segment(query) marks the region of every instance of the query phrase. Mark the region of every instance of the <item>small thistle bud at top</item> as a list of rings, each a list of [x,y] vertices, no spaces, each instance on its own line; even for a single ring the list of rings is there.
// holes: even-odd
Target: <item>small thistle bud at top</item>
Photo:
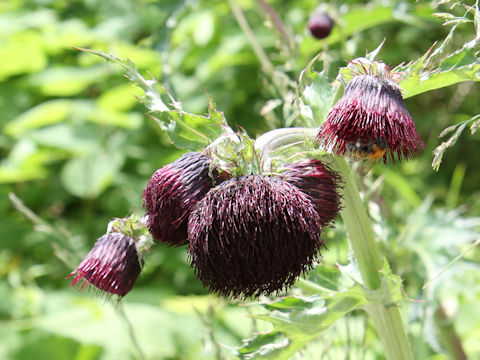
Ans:
[[[310,17],[308,23],[308,27],[311,33],[315,38],[320,39],[326,38],[330,33],[334,24],[334,23],[330,16],[325,13],[317,12]]]
[[[69,285],[74,286],[79,283],[81,289],[89,285],[92,285],[105,293],[118,295],[120,297],[125,296],[133,287],[141,271],[141,261],[137,252],[136,243],[134,239],[122,233],[112,232],[101,236],[77,268],[66,277],[73,277]]]
[[[287,169],[283,174],[285,180],[299,188],[303,192],[311,199],[320,217],[321,226],[325,226],[336,217],[340,209],[340,202],[341,198],[337,190],[340,182],[340,176],[326,165],[315,159],[310,159],[286,165]]]
[[[210,160],[200,153],[190,152],[183,155],[177,160],[156,171],[147,184],[143,192],[143,203],[148,218],[147,225],[152,236],[156,240],[175,246],[187,244],[187,223],[189,214],[195,205],[208,191],[214,185],[209,173]]]
[[[396,156],[399,160],[413,158],[425,147],[423,142],[417,133],[412,119],[404,103],[400,88],[394,80],[394,76],[383,63],[374,63],[370,66],[362,64],[364,73],[358,74],[348,83],[343,96],[330,111],[325,122],[320,128],[317,138],[321,144],[336,155],[342,155],[349,154],[354,160],[365,159],[375,160],[382,157],[385,163],[388,156],[393,162]]]
[[[314,205],[307,195],[288,182],[281,179],[259,175],[251,175],[229,180],[214,188],[198,203],[190,216],[188,225],[189,253],[191,264],[201,282],[212,291],[222,295],[243,298],[278,292],[292,285],[300,274],[312,268],[319,251],[324,245],[321,235],[321,221]]]

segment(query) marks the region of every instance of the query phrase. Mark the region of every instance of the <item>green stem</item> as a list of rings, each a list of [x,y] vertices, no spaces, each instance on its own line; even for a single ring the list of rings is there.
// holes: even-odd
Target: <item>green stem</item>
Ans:
[[[341,214],[346,226],[352,248],[359,267],[362,279],[366,288],[372,291],[379,289],[381,285],[380,271],[384,261],[375,240],[371,224],[361,198],[351,170],[343,158],[337,157],[334,161],[336,170],[341,174],[344,185],[342,192],[343,198],[343,207]],[[399,309],[396,305],[390,305],[383,302],[370,301],[365,307],[376,329],[382,343],[388,360],[413,360],[413,355],[402,321]],[[388,291],[387,287],[382,287],[382,291]],[[385,294],[388,299],[390,294]]]
[[[360,272],[365,286],[370,290],[375,290],[379,288],[381,284],[381,278],[379,272],[382,268],[383,262],[380,252],[374,238],[372,227],[364,206],[362,200],[359,195],[359,191],[352,173],[349,167],[343,158],[335,157],[335,168],[341,176],[344,184],[342,195],[343,197],[343,207],[341,215],[348,230],[349,239],[359,266]]]
[[[342,195],[343,199],[343,207],[341,214],[347,229],[349,240],[355,256],[367,294],[381,292],[381,296],[372,296],[365,308],[373,323],[384,347],[387,360],[412,360],[413,356],[407,336],[404,329],[399,309],[396,305],[380,299],[391,299],[388,287],[382,285],[382,278],[380,272],[383,268],[384,260],[376,243],[371,224],[353,175],[346,161],[339,156],[333,159],[333,166],[341,176],[343,181]],[[267,149],[273,149],[278,142],[283,145],[288,142],[288,129],[278,129],[265,134],[255,142],[258,150],[262,153]],[[294,128],[290,129],[292,142],[298,141],[299,135],[313,139],[315,138],[314,132],[309,129]],[[313,288],[312,284],[300,280],[298,284],[309,291],[321,290]],[[277,134],[281,141],[274,141]],[[336,97],[340,96],[338,91]]]
[[[413,360],[413,354],[407,337],[404,329],[403,324],[398,306],[394,305],[388,306],[382,303],[370,302],[365,307],[368,314],[373,323],[383,345],[386,357],[389,360]]]

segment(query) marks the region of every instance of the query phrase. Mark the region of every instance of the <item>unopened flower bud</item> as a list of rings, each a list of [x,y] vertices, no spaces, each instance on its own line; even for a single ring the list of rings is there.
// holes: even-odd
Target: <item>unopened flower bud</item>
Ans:
[[[211,176],[209,167],[210,161],[206,156],[196,152],[190,152],[183,155],[177,160],[156,171],[147,184],[143,192],[143,202],[148,219],[147,225],[151,234],[154,239],[175,246],[187,244],[187,223],[189,214],[195,205],[209,190],[213,185],[214,181]]]
[[[114,294],[123,297],[132,289],[141,271],[142,263],[137,252],[136,243],[134,239],[122,233],[112,232],[101,236],[77,268],[66,277],[73,277],[70,284],[72,286],[79,284],[81,289],[89,285],[91,285],[108,294]]]
[[[330,16],[325,13],[317,12],[310,17],[308,23],[308,27],[311,33],[315,38],[320,39],[326,38],[330,33],[334,24],[334,23]]]
[[[297,187],[311,199],[320,217],[321,226],[325,226],[333,220],[337,215],[340,209],[340,202],[341,198],[338,192],[340,180],[340,176],[325,164],[315,159],[309,159],[287,165],[287,169],[283,174],[284,179]]]

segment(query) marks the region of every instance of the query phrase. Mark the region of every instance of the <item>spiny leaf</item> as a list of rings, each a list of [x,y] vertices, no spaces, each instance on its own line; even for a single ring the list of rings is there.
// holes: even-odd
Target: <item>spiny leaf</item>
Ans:
[[[385,304],[386,306],[397,303],[403,299],[402,284],[402,279],[397,275],[392,273],[391,269],[387,261],[384,261],[383,268],[379,272],[382,277],[382,283],[379,289],[372,291],[368,291],[367,295],[369,302],[379,302]]]
[[[280,360],[289,358],[290,354],[286,355],[286,351],[290,345],[290,340],[281,332],[274,331],[266,334],[259,334],[250,339],[244,341],[243,346],[233,351],[233,353],[243,359],[276,359]]]
[[[366,298],[363,289],[357,284],[341,292],[332,295],[320,296],[316,295],[308,297],[298,296],[285,297],[273,302],[263,304],[264,308],[270,311],[266,314],[256,315],[255,317],[272,323],[274,327],[272,331],[266,334],[259,335],[249,340],[236,351],[245,358],[280,359],[287,359],[298,351],[328,328],[337,320],[346,314],[360,307],[366,303]]]
[[[108,61],[120,66],[129,80],[144,91],[144,96],[139,99],[149,111],[149,116],[157,121],[158,125],[166,132],[174,144],[180,148],[191,150],[201,150],[207,146],[222,134],[227,125],[228,127],[224,114],[216,109],[213,101],[209,96],[209,103],[208,116],[203,116],[190,113],[183,110],[182,104],[178,101],[164,88],[154,79],[146,79],[141,75],[132,61],[120,59],[112,55],[100,51],[80,48],[75,49],[96,55]]]
[[[454,35],[457,28],[460,23],[457,23],[451,30],[443,42],[438,47],[432,46],[420,59],[406,65],[399,65],[393,71],[402,75],[402,79],[400,85],[404,91],[404,97],[406,98],[432,90],[448,86],[465,81],[480,81],[480,66],[479,49],[480,38],[478,37],[466,43],[459,49],[455,49]]]
[[[301,94],[297,95],[297,103],[299,108],[300,120],[303,125],[309,127],[319,127],[324,121],[332,104],[332,102],[334,97],[335,89],[330,83],[325,71],[318,72],[313,69],[314,65],[319,61],[321,54],[319,54],[310,61],[305,69],[301,71],[299,82],[299,90]]]
[[[369,60],[373,62],[382,48],[386,40],[386,38],[384,38],[382,42],[381,42],[377,48],[372,51],[367,53],[365,57]]]

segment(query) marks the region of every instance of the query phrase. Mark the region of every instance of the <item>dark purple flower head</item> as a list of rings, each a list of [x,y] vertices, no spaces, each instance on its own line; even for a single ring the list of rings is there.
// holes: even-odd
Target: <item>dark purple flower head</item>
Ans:
[[[212,291],[227,296],[244,298],[277,292],[292,285],[300,274],[312,268],[317,254],[324,244],[321,235],[321,221],[314,205],[307,195],[290,183],[279,178],[273,178],[260,175],[251,175],[229,180],[214,188],[199,202],[190,216],[188,225],[189,253],[191,264],[202,283]]]
[[[141,264],[134,239],[122,233],[113,232],[101,236],[77,268],[71,273],[66,278],[73,277],[70,284],[72,287],[79,283],[81,288],[91,285],[108,294],[114,294],[123,297],[133,288],[135,282],[141,271]]]
[[[340,202],[341,198],[338,192],[340,177],[337,173],[321,162],[315,159],[310,159],[286,165],[287,169],[283,174],[285,180],[299,188],[303,192],[311,199],[320,217],[321,226],[325,226],[336,217],[340,209]]]
[[[393,162],[396,156],[399,160],[413,158],[425,147],[423,142],[417,133],[411,117],[404,103],[400,88],[393,79],[394,75],[387,70],[382,76],[374,74],[376,70],[373,66],[369,68],[364,68],[366,73],[354,76],[347,86],[344,95],[329,112],[326,122],[320,128],[317,139],[326,149],[337,155],[349,154],[354,159],[368,159],[375,160],[383,156],[384,163],[389,157]]]
[[[214,185],[209,173],[210,160],[200,153],[190,152],[183,155],[177,160],[156,171],[147,184],[143,192],[144,205],[148,219],[147,225],[151,234],[154,239],[175,246],[187,244],[187,223],[189,214],[195,205],[209,190]]]
[[[333,20],[326,13],[316,12],[310,18],[308,22],[308,27],[312,35],[316,38],[321,39],[325,38],[329,35],[334,24]]]

